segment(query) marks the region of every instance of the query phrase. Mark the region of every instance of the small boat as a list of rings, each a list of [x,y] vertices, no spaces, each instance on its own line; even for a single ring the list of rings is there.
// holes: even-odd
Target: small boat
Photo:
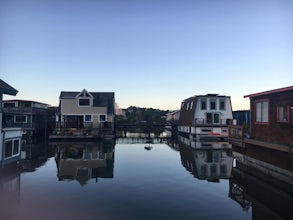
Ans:
[[[150,150],[154,147],[148,146],[143,147],[147,150]]]

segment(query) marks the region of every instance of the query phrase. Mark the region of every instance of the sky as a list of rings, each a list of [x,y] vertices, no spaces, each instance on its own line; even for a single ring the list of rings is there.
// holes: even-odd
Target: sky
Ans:
[[[242,96],[293,85],[293,0],[287,0],[128,0],[0,0],[0,78],[19,91],[17,96],[4,96],[4,99],[21,99],[32,100],[58,106],[60,91],[80,91],[85,89],[91,92],[115,92],[115,100],[121,108],[133,106],[171,110],[180,109],[180,105],[183,100],[194,95],[204,95],[210,93],[230,96],[233,110],[249,109],[249,99]]]

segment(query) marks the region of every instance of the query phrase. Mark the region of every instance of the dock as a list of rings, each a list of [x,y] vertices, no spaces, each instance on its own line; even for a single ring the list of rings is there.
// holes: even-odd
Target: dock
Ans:
[[[266,141],[256,139],[252,138],[245,134],[245,130],[243,126],[241,126],[231,125],[230,127],[229,125],[228,139],[229,143],[235,146],[243,148],[252,147],[250,146],[262,147],[270,149],[288,153],[292,155],[293,153],[293,145],[284,144],[280,143],[274,143]]]

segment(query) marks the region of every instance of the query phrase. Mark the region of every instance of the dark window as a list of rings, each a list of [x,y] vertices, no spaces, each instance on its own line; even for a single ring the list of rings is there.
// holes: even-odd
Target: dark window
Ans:
[[[214,119],[213,122],[218,124],[219,122],[220,124],[220,115],[218,113],[214,113],[213,116],[214,116],[213,119]]]
[[[79,99],[79,106],[90,106],[90,99]]]
[[[85,115],[85,122],[91,122],[92,120],[92,116],[90,115]]]
[[[220,100],[220,110],[225,110],[225,100]]]
[[[289,122],[289,106],[277,106],[277,121],[280,122]]]
[[[23,105],[23,107],[30,108],[31,106],[31,102],[25,102]]]
[[[206,116],[206,123],[209,124],[219,124],[220,122],[220,114],[218,113],[207,113]]]
[[[207,122],[207,124],[212,124],[213,122],[213,114],[211,113],[207,113],[206,116],[207,120],[206,118]]]
[[[19,147],[20,141],[18,140],[14,140],[13,149],[13,155],[15,155],[19,154]]]
[[[11,141],[6,141],[5,144],[5,158],[11,157],[12,155],[12,141],[10,140]]]
[[[206,100],[201,100],[201,110],[206,110]]]
[[[220,167],[220,172],[221,176],[226,176],[227,172],[227,168],[225,164],[221,164]]]
[[[27,121],[27,116],[25,115],[17,115],[17,117],[16,115],[14,119],[15,123],[26,123]]]
[[[216,100],[212,99],[211,101],[210,99],[210,109],[212,110],[216,110]]]
[[[101,122],[105,122],[106,120],[106,115],[100,115],[99,118],[100,123]]]
[[[15,108],[15,103],[2,103],[4,104],[3,107],[6,108],[10,108],[8,107],[12,108]]]

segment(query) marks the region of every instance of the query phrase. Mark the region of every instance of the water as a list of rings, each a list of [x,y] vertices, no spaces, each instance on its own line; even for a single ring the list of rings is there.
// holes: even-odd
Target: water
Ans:
[[[253,199],[246,198],[240,182],[232,181],[233,161],[232,149],[195,149],[179,143],[160,143],[160,139],[152,143],[138,143],[125,139],[118,139],[115,144],[111,142],[93,143],[66,143],[46,145],[40,144],[25,147],[27,159],[22,161],[17,168],[1,171],[0,179],[1,205],[0,219],[46,219],[134,219],[253,219]],[[262,211],[259,215],[264,216],[267,212]],[[290,212],[285,218],[291,216]]]

